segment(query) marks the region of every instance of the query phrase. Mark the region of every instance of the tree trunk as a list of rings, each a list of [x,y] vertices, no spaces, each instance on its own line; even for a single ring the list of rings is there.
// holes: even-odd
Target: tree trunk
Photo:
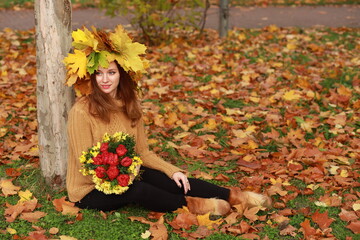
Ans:
[[[35,13],[37,60],[37,108],[38,128],[39,150],[40,164],[43,175],[50,186],[60,187],[64,186],[65,181],[67,158],[67,143],[66,124],[68,111],[72,105],[74,98],[73,91],[65,85],[66,70],[62,61],[69,51],[71,47],[71,4],[70,0],[35,0]]]
[[[229,25],[229,14],[230,16],[229,7],[229,1],[227,0],[220,0],[219,17],[219,33],[220,37],[226,37],[228,33]]]

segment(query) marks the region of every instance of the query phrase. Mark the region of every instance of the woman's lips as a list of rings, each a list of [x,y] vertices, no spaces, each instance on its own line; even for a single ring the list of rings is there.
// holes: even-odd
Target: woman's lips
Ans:
[[[110,88],[111,85],[102,85],[100,86],[104,89],[106,89]]]

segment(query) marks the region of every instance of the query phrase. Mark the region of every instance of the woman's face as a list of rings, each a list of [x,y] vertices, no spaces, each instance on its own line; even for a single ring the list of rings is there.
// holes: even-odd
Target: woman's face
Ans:
[[[111,62],[108,68],[99,67],[95,74],[97,83],[101,91],[107,94],[110,94],[111,97],[115,98],[117,92],[117,88],[119,84],[120,77],[120,73],[115,62]]]

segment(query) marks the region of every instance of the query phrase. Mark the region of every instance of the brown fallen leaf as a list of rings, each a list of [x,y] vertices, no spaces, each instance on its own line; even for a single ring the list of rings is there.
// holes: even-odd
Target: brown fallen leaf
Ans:
[[[298,234],[296,233],[297,229],[296,228],[290,225],[287,226],[287,227],[280,231],[280,235],[285,236],[285,235],[289,235],[294,237]]]
[[[197,216],[191,213],[179,213],[171,222],[167,222],[175,229],[182,229],[182,228],[187,230],[191,228],[192,226],[197,225],[198,225]]]
[[[255,221],[259,219],[259,216],[255,214],[259,213],[260,207],[253,207],[249,209],[245,209],[244,213],[243,215],[248,219],[252,221]]]
[[[339,215],[340,219],[344,221],[349,222],[355,220],[357,220],[359,218],[356,214],[355,211],[348,211],[342,208],[341,211],[341,213]]]
[[[304,234],[306,238],[312,236],[316,234],[316,230],[312,227],[311,228],[310,221],[309,219],[304,219],[306,220],[299,225],[302,227]]]
[[[21,187],[13,185],[12,180],[13,179],[1,179],[0,182],[0,187],[2,191],[6,198],[7,197],[10,195],[16,195],[21,188]]]
[[[334,219],[328,217],[328,212],[321,213],[317,210],[311,217],[314,222],[318,224],[321,229],[323,230],[329,227],[334,220]]]
[[[33,223],[38,221],[41,218],[47,215],[47,213],[39,211],[34,211],[36,212],[25,212],[21,214],[19,218]]]
[[[360,234],[360,221],[355,221],[351,222],[348,226],[347,224],[346,228],[350,229],[353,233],[358,234]]]

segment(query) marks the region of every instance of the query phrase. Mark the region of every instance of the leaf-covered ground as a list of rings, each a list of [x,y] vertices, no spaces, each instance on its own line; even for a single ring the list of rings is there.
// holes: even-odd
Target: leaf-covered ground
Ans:
[[[6,29],[0,33],[0,72],[1,102],[0,115],[1,193],[0,198],[1,210],[0,239],[144,239],[152,237],[156,239],[233,239],[237,238],[258,239],[360,239],[360,183],[359,179],[360,135],[360,30],[344,28],[279,28],[274,25],[261,29],[234,29],[226,40],[217,38],[216,32],[208,30],[200,40],[189,33],[187,39],[175,39],[171,45],[149,48],[148,55],[151,65],[149,73],[142,82],[145,118],[148,129],[150,146],[162,157],[190,171],[194,177],[199,177],[224,186],[237,186],[245,190],[268,193],[273,199],[273,208],[269,210],[249,209],[241,216],[235,208],[229,216],[222,218],[192,215],[184,209],[172,214],[157,214],[131,207],[118,212],[102,213],[91,211],[81,211],[65,200],[66,193],[47,190],[39,182],[36,110],[36,61],[33,31],[22,32]]]

